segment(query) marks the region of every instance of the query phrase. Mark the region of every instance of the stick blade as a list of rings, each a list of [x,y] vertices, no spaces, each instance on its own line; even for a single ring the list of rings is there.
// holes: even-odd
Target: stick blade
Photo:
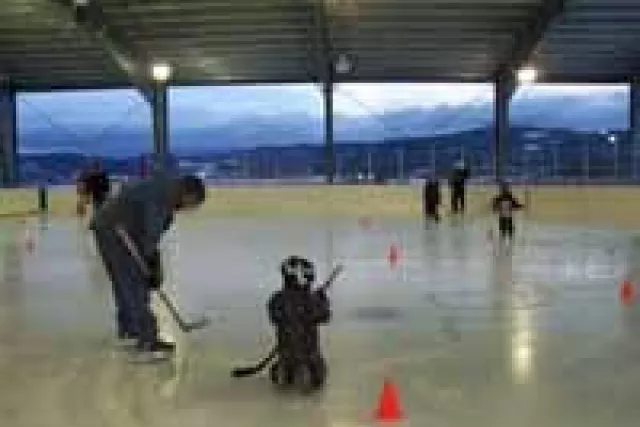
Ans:
[[[211,324],[211,320],[210,318],[206,316],[202,316],[201,318],[195,321],[189,323],[184,326],[184,331],[187,332],[191,332],[197,330],[203,329],[207,327]]]
[[[259,370],[257,367],[245,367],[243,368],[237,368],[232,370],[231,375],[234,378],[241,378],[255,375]]]

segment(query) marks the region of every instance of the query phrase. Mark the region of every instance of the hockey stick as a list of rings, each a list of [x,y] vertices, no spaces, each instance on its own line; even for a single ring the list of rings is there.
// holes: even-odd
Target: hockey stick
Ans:
[[[278,350],[276,346],[274,346],[268,355],[256,364],[256,365],[248,367],[240,367],[232,370],[231,376],[235,378],[241,378],[255,375],[265,369],[273,359],[277,356]],[[345,268],[341,265],[337,265],[325,281],[316,291],[323,291],[329,288]]]
[[[187,333],[191,332],[195,330],[206,328],[211,323],[211,319],[203,314],[198,320],[190,321],[185,320],[173,302],[162,288],[161,288],[156,291],[162,301],[181,331]]]
[[[157,291],[161,299],[181,331],[187,333],[197,329],[202,329],[210,324],[210,319],[204,315],[196,321],[190,322],[186,321],[177,308],[163,289],[159,288]],[[120,228],[116,228],[116,232],[129,251],[131,255],[138,264],[144,274],[148,276],[151,271],[147,262],[143,259],[135,245],[126,231]]]

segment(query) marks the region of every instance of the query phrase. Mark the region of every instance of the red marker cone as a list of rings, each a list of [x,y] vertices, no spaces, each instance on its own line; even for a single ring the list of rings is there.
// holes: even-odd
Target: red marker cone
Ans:
[[[371,218],[367,216],[363,217],[360,217],[358,223],[359,221],[359,225],[364,229],[367,230],[371,228],[372,222]]]
[[[27,253],[33,253],[35,248],[35,242],[33,237],[29,229],[27,229],[25,235],[25,242],[24,240],[25,248]]]
[[[633,284],[628,280],[624,280],[620,286],[619,293],[619,297],[621,302],[626,305],[630,304],[635,298],[635,288]]]
[[[387,379],[384,382],[381,394],[379,399],[378,406],[375,412],[375,420],[382,422],[394,422],[402,420],[403,416],[399,401],[399,393],[394,383]]]
[[[389,246],[388,256],[387,254],[388,261],[391,267],[395,267],[397,265],[399,258],[399,251],[398,247],[394,244],[393,244]]]

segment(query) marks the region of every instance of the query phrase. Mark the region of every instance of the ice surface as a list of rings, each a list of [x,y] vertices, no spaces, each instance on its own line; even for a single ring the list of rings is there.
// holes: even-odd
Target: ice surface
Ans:
[[[488,240],[487,220],[448,221],[427,230],[419,221],[401,220],[374,221],[371,231],[360,227],[357,220],[326,220],[186,219],[164,241],[168,274],[167,286],[186,313],[207,312],[215,320],[211,328],[185,337],[174,330],[166,314],[159,308],[163,334],[175,337],[180,348],[174,365],[133,365],[112,344],[111,289],[95,257],[90,236],[74,221],[52,220],[46,227],[36,222],[0,224],[0,425],[10,427],[158,427],[181,426],[339,427],[371,425],[377,397],[385,377],[396,382],[407,418],[404,425],[451,427],[572,427],[637,426],[640,413],[637,397],[640,386],[640,305],[624,307],[617,299],[619,281],[638,263],[635,237],[622,231],[538,225],[524,221],[513,250],[501,250]],[[271,331],[265,317],[264,302],[277,285],[279,260],[294,253],[315,259],[321,276],[327,273],[335,262],[345,262],[347,270],[331,291],[336,317],[323,336],[331,374],[326,392],[314,397],[275,394],[264,377],[235,380],[229,377],[230,368],[257,360],[270,349]],[[392,269],[385,259],[390,243],[400,247],[400,263]],[[35,251],[26,251],[25,239],[34,239]]]

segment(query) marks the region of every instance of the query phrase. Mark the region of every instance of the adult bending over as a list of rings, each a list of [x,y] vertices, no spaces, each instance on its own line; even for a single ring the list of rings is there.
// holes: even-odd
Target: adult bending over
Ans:
[[[150,290],[162,279],[157,277],[162,270],[159,257],[158,246],[163,235],[171,226],[176,212],[194,209],[200,206],[205,198],[205,186],[201,180],[193,176],[176,177],[158,174],[124,187],[116,196],[107,200],[95,213],[90,226],[94,233],[98,251],[112,284],[117,316],[116,320],[118,337],[123,340],[135,340],[136,347],[141,353],[156,355],[160,352],[173,352],[175,345],[158,340],[156,322],[150,307]]]

